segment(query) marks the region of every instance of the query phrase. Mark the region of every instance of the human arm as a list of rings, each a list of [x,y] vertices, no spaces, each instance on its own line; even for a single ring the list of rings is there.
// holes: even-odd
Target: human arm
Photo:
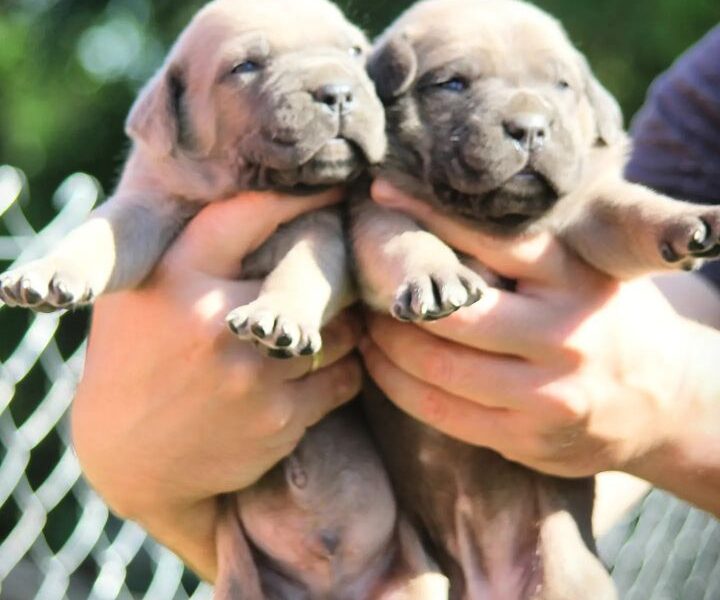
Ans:
[[[360,379],[358,363],[349,355],[357,338],[358,326],[351,315],[342,315],[324,331],[324,368],[308,376],[311,358],[280,362],[262,357],[252,345],[240,342],[228,331],[224,319],[229,310],[254,298],[260,287],[259,282],[236,282],[242,257],[258,247],[281,223],[338,199],[336,193],[302,199],[247,193],[236,199],[207,207],[188,227],[164,257],[154,274],[140,289],[104,297],[96,304],[85,372],[73,406],[72,424],[75,447],[87,478],[119,515],[136,520],[161,542],[175,551],[205,578],[212,581],[216,570],[214,533],[217,510],[215,496],[249,486],[294,448],[307,427],[356,394]]]
[[[386,317],[372,316],[363,352],[370,374],[393,401],[410,414],[452,436],[474,444],[491,447],[508,458],[552,474],[572,477],[619,469],[646,479],[720,515],[720,376],[715,365],[720,355],[720,333],[680,316],[649,279],[620,284],[585,265],[547,234],[512,243],[488,238],[378,182],[373,189],[375,200],[409,213],[452,246],[472,256],[495,271],[518,282],[515,292],[490,289],[479,303],[439,322],[405,326]],[[720,311],[720,299],[708,287],[701,305]]]

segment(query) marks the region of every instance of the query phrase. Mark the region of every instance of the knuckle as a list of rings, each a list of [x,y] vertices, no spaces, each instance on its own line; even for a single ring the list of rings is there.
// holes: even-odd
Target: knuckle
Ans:
[[[285,433],[292,425],[295,417],[294,404],[283,397],[268,402],[257,424],[258,431],[267,436],[277,436]]]
[[[585,396],[581,394],[565,396],[556,399],[553,406],[552,416],[556,426],[565,429],[570,427],[575,428],[579,427],[586,422],[590,415],[590,403]]]
[[[556,428],[579,427],[589,419],[592,407],[592,402],[587,390],[583,389],[581,385],[576,382],[556,381],[539,392],[536,405],[543,407],[544,413],[543,421],[550,427]]]
[[[357,360],[353,359],[338,365],[334,374],[331,388],[333,392],[335,403],[339,403],[348,400],[359,392],[362,384],[362,370]]]

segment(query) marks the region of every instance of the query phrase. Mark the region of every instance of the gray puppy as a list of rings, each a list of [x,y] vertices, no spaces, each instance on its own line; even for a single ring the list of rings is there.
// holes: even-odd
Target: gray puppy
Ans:
[[[45,312],[87,304],[102,294],[139,285],[186,222],[207,203],[249,189],[278,189],[301,192],[354,180],[368,165],[379,163],[385,151],[384,110],[364,69],[369,42],[328,0],[216,0],[201,10],[178,40],[160,71],[141,93],[127,120],[127,132],[134,144],[115,194],[45,257],[0,276],[0,297],[7,304]],[[252,488],[225,499],[218,529],[218,599],[295,598],[433,598],[434,582],[412,577],[432,569],[411,529],[400,520],[386,473],[359,416],[344,409],[310,430],[294,453]],[[280,358],[318,353],[321,326],[351,298],[340,215],[334,208],[303,216],[280,230],[242,264],[241,277],[265,279],[258,300],[227,315],[230,327],[240,338],[255,340]]]
[[[516,0],[426,0],[407,11],[379,40],[368,67],[386,108],[389,151],[380,173],[405,190],[487,233],[508,238],[546,229],[555,234],[590,264],[618,278],[628,278],[654,271],[692,265],[697,258],[717,256],[719,250],[720,210],[683,204],[622,180],[624,161],[629,146],[617,103],[595,78],[558,23],[537,8]],[[599,600],[616,596],[612,582],[595,555],[591,524],[593,480],[566,480],[545,476],[507,461],[493,452],[458,442],[406,416],[376,391],[367,393],[367,407],[402,508],[428,535],[433,552],[451,583],[451,598]],[[478,300],[484,286],[481,267],[470,270],[463,258],[408,217],[359,198],[352,204],[354,254],[364,299],[371,307],[408,321],[438,319]]]

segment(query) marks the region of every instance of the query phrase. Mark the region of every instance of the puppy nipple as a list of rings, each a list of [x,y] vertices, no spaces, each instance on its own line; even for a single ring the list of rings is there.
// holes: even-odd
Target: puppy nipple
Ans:
[[[306,488],[308,484],[308,476],[299,459],[293,454],[288,457],[285,462],[285,470],[287,479],[291,485],[301,490]]]
[[[328,556],[332,556],[336,553],[341,541],[341,536],[339,532],[335,530],[324,530],[320,532],[319,537],[320,542],[327,552]]]

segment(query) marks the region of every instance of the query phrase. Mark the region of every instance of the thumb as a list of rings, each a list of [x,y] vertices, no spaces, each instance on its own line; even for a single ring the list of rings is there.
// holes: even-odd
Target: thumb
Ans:
[[[295,196],[273,192],[263,192],[247,191],[225,201],[214,202],[202,210],[188,225],[169,251],[166,258],[170,263],[197,270],[214,277],[229,278],[238,276],[243,259],[259,247],[284,223],[290,222],[302,214],[339,202],[344,194],[342,188],[335,188],[310,196]]]

